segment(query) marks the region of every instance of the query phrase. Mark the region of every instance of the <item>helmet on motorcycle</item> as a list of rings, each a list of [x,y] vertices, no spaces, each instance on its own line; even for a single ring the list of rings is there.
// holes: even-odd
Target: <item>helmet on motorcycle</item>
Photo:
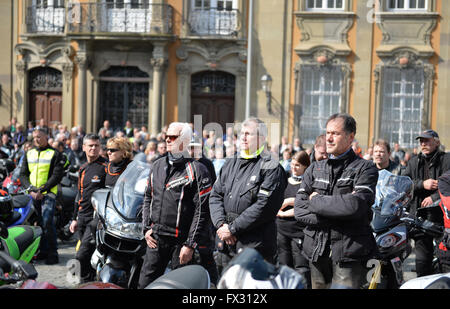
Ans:
[[[0,189],[0,221],[7,222],[9,221],[13,214],[13,208],[12,199],[10,195],[5,191]]]

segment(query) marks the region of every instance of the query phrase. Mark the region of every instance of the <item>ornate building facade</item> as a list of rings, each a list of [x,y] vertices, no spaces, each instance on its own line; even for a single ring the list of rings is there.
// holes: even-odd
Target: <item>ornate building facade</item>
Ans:
[[[146,125],[155,135],[164,124],[174,121],[194,121],[194,115],[201,115],[203,124],[217,123],[222,126],[243,120],[248,112],[270,123],[272,143],[276,143],[283,134],[292,140],[298,136],[304,144],[312,144],[316,136],[323,133],[326,119],[334,112],[349,112],[358,122],[357,139],[364,148],[378,138],[385,138],[406,148],[416,147],[415,135],[423,129],[432,128],[438,131],[444,144],[450,145],[448,117],[450,113],[448,82],[449,67],[450,8],[440,0],[270,0],[258,1],[238,0],[26,0],[13,1],[1,0],[6,21],[1,27],[8,36],[0,50],[4,64],[0,70],[2,93],[0,120],[5,124],[14,115],[22,124],[44,118],[48,124],[60,122],[69,126],[82,125],[88,131],[96,131],[107,118],[114,127],[122,127],[127,119],[136,127]],[[260,84],[263,75],[271,75],[272,87],[269,92]]]

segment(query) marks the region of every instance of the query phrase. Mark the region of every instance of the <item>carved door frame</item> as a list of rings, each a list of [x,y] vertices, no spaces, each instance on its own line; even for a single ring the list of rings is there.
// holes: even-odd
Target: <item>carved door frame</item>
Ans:
[[[44,117],[46,124],[50,127],[55,122],[62,123],[62,101],[63,79],[62,73],[58,70],[48,67],[38,67],[29,71],[29,84],[28,91],[29,95],[28,120],[35,122]]]

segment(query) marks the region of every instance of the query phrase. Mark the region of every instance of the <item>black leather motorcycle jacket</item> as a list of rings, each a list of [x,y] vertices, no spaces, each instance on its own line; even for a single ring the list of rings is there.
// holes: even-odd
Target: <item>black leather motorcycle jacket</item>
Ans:
[[[303,254],[310,260],[314,262],[320,256],[331,253],[332,260],[336,262],[363,261],[372,258],[376,252],[377,246],[370,225],[372,217],[371,207],[375,200],[375,193],[378,176],[378,170],[374,164],[357,156],[351,149],[347,154],[338,159],[331,159],[315,162],[306,170],[302,183],[296,197],[294,209],[296,219],[306,226],[304,233]],[[309,199],[310,195],[315,192],[319,194]]]
[[[264,252],[264,247],[276,247],[276,215],[282,204],[284,196],[284,191],[287,185],[287,176],[280,164],[267,153],[263,152],[260,156],[253,159],[243,159],[238,157],[227,159],[214,185],[210,198],[210,205],[211,217],[214,225],[217,229],[225,223],[229,224],[229,230],[242,244],[251,246],[257,249],[261,247]]]
[[[170,161],[168,156],[164,156],[154,162],[150,170],[147,188],[145,194],[143,206],[143,216],[144,234],[151,228],[156,235],[170,236],[177,238],[186,245],[192,248],[197,246],[202,234],[208,233],[205,232],[208,212],[207,211],[209,194],[212,188],[211,177],[206,167],[202,164],[192,159],[182,158],[173,162]]]

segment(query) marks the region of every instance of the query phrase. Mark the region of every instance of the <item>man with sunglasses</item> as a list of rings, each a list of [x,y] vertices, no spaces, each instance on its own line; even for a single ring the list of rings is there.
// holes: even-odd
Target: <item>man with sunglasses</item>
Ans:
[[[80,264],[80,283],[88,282],[94,279],[95,273],[90,264],[90,260],[95,248],[95,242],[91,227],[91,223],[94,219],[94,209],[91,203],[91,195],[98,189],[105,187],[105,183],[106,173],[105,169],[107,160],[100,156],[100,150],[101,148],[99,136],[92,134],[87,134],[83,139],[83,150],[86,154],[87,162],[81,166],[79,172],[78,193],[75,201],[75,205],[73,219],[70,225],[70,231],[73,233],[78,230],[80,244],[76,254],[76,258]]]
[[[202,235],[207,234],[207,211],[209,195],[212,188],[211,176],[204,165],[190,157],[188,148],[192,135],[192,130],[187,123],[171,123],[167,131],[166,138],[168,155],[155,160],[151,167],[143,204],[143,219],[144,233],[147,246],[140,275],[138,288],[143,288],[165,273],[164,272],[170,260],[174,269],[192,262],[194,250],[199,244]]]

